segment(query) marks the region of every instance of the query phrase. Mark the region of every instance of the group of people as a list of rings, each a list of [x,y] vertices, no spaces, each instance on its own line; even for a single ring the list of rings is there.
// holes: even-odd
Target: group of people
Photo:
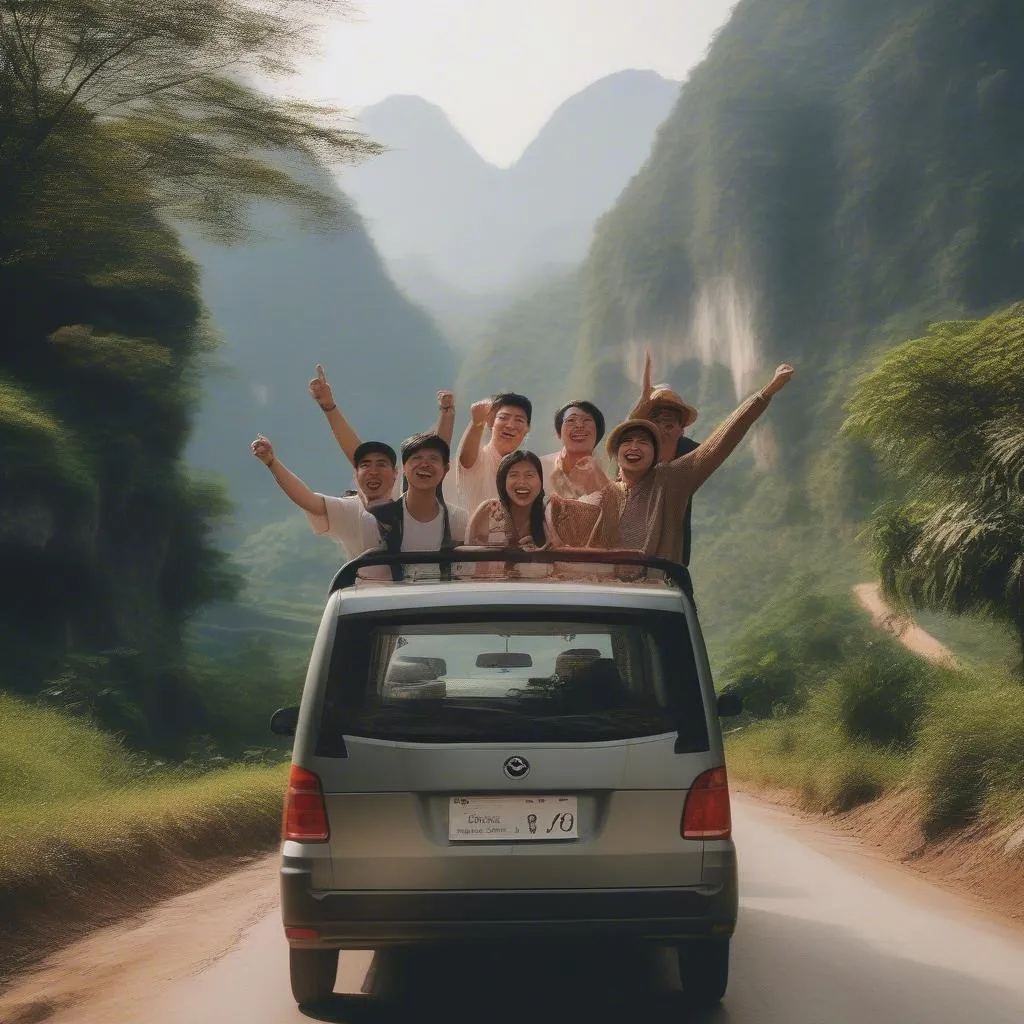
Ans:
[[[387,442],[361,440],[340,411],[321,364],[308,390],[325,415],[334,436],[355,471],[356,488],[337,497],[314,492],[278,459],[269,439],[260,434],[251,444],[252,452],[267,467],[285,495],[308,515],[313,531],[339,541],[349,558],[374,548],[395,552],[453,551],[459,547],[629,549],[688,565],[690,550],[690,510],[693,494],[732,452],[795,371],[787,363],[778,367],[769,383],[745,401],[699,445],[685,434],[699,413],[668,386],[651,384],[651,357],[646,354],[640,398],[625,420],[611,430],[605,442],[608,470],[594,453],[605,434],[605,417],[588,399],[568,402],[555,413],[554,428],[561,448],[541,457],[521,447],[531,427],[532,403],[523,394],[505,393],[471,404],[470,418],[452,467],[451,449],[455,420],[454,393],[438,391],[439,418],[432,430],[405,439],[398,454]],[[389,569],[393,579],[407,578],[402,565]]]

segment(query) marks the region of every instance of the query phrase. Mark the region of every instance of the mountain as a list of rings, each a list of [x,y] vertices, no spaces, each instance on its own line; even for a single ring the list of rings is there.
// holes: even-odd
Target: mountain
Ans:
[[[320,412],[306,392],[317,362],[325,365],[337,401],[359,435],[398,444],[404,437],[435,422],[437,388],[450,387],[455,377],[453,354],[433,320],[400,293],[388,275],[358,215],[350,209],[343,224],[310,229],[277,209],[263,208],[253,214],[258,234],[251,242],[228,249],[189,236],[189,249],[200,265],[204,300],[223,345],[214,353],[188,455],[190,464],[225,478],[241,519],[249,526],[280,520],[293,509],[248,450],[258,431],[269,436],[279,457],[314,489],[336,494],[350,486],[351,473]]]
[[[601,79],[561,105],[517,162],[505,170],[487,163],[461,137],[440,109],[417,97],[395,96],[363,111],[361,119],[365,132],[391,149],[365,165],[345,171],[342,180],[366,218],[372,237],[404,286],[403,266],[425,266],[457,288],[477,293],[506,289],[577,264],[586,251],[595,219],[608,207],[647,157],[656,130],[675,100],[679,85],[649,71],[628,70]]]
[[[747,391],[781,358],[791,358],[816,374],[855,362],[884,337],[913,329],[929,318],[986,310],[1020,295],[1024,278],[1024,139],[1012,129],[1024,95],[1024,72],[1014,56],[1024,39],[1024,10],[1004,0],[872,2],[857,0],[743,0],[689,80],[659,135],[649,160],[599,226],[585,269],[585,326],[576,369],[592,387],[605,394],[629,389],[624,342],[649,340],[676,364],[691,360],[728,367],[738,394]]]
[[[1007,0],[742,0],[686,83],[646,163],[599,225],[583,271],[583,324],[573,383],[608,408],[624,408],[636,392],[634,354],[645,342],[656,350],[659,374],[699,400],[698,439],[736,399],[764,383],[778,361],[793,361],[799,370],[792,386],[772,404],[754,446],[745,445],[695,502],[695,576],[712,632],[749,614],[792,574],[806,569],[841,582],[869,570],[851,539],[880,492],[869,457],[837,434],[855,375],[881,348],[921,333],[929,320],[974,317],[1024,296],[1024,137],[1017,128],[1024,103],[1024,7]],[[750,472],[752,446],[765,466],[773,472]]]
[[[554,409],[575,396],[569,393],[568,380],[580,324],[579,273],[569,272],[524,290],[489,318],[480,330],[478,346],[463,360],[458,381],[458,392],[464,410],[475,400],[500,391],[516,391],[529,397],[534,405],[531,430],[526,446],[542,455],[559,447],[553,426]]]

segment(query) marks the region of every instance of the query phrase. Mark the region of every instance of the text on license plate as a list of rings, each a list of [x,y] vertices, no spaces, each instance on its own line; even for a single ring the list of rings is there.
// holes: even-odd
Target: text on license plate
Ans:
[[[578,838],[577,796],[496,796],[492,797],[451,797],[449,813],[449,839],[467,841],[569,840]]]

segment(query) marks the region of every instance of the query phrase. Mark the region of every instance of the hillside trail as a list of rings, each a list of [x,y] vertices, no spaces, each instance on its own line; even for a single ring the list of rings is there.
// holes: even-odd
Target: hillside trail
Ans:
[[[911,617],[894,611],[883,598],[879,583],[872,582],[855,585],[853,591],[862,607],[869,612],[876,626],[890,633],[907,649],[933,662],[945,662],[955,665],[960,664],[952,651],[933,636],[916,624]]]

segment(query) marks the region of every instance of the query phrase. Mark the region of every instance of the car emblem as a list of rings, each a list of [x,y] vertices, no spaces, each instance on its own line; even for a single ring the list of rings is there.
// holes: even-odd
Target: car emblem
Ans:
[[[521,779],[528,775],[530,768],[529,762],[521,756],[516,755],[508,758],[504,763],[503,769],[504,774],[509,778],[515,780]]]

